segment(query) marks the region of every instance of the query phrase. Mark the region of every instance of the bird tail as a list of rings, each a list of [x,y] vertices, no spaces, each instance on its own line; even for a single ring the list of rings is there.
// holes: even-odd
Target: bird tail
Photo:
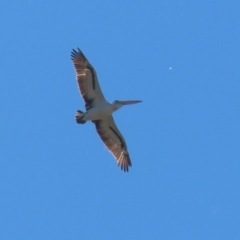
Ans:
[[[83,112],[79,110],[78,109],[75,115],[75,119],[78,124],[83,124],[87,122],[84,120],[82,120],[84,116],[84,112]]]

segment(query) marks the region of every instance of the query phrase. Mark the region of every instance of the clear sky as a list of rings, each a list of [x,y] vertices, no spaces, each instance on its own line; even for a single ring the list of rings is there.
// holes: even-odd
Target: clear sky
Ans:
[[[210,0],[194,1],[187,0],[111,1],[83,1],[12,0],[0,2],[0,61],[1,77],[0,100],[1,119],[0,132],[0,240],[67,240],[87,239],[120,240],[124,239],[203,240],[240,240],[240,66],[240,2],[236,0],[222,1]],[[71,49],[77,47],[81,49],[95,68],[104,94],[109,101],[135,99],[144,100],[141,104],[127,106],[114,113],[114,118],[127,143],[133,165],[128,174],[118,168],[114,159],[102,143],[91,122],[81,126],[75,123],[74,116],[77,109],[84,110],[84,105],[77,88],[74,69],[70,57]]]

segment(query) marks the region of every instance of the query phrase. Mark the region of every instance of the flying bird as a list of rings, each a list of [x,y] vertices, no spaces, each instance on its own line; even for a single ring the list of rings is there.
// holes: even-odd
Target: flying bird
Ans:
[[[96,72],[92,65],[89,62],[80,49],[79,48],[76,50],[72,49],[71,55],[71,59],[73,62],[76,73],[77,84],[81,94],[85,102],[86,112],[81,111],[77,110],[75,117],[76,122],[79,124],[83,124],[87,121],[91,121],[95,124],[97,132],[104,143],[108,149],[113,155],[117,161],[118,166],[123,170],[128,172],[128,168],[132,165],[124,138],[118,129],[116,125],[112,116],[112,113],[120,108],[125,105],[132,104],[143,102],[139,100],[123,101],[115,100],[114,102],[110,103],[106,100],[102,92],[98,81]]]

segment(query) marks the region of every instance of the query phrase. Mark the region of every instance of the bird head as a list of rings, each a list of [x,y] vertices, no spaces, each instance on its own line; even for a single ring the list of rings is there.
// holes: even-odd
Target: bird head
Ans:
[[[140,100],[130,100],[124,101],[116,100],[112,103],[114,110],[115,111],[125,105],[135,104],[138,103],[143,102]]]

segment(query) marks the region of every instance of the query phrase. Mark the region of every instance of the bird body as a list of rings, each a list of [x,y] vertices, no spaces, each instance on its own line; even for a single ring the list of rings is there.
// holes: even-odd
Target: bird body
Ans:
[[[110,152],[113,154],[122,170],[128,171],[128,167],[132,165],[127,148],[126,143],[122,135],[118,129],[112,117],[112,113],[120,108],[125,105],[139,103],[139,100],[123,101],[116,100],[112,103],[109,103],[105,98],[101,90],[100,86],[98,82],[97,75],[95,70],[83,54],[80,49],[76,50],[73,50],[71,55],[74,66],[76,71],[76,75],[78,86],[85,103],[86,112],[85,113],[79,110],[77,110],[75,117],[77,123],[83,124],[87,121],[92,121],[95,125],[97,131],[100,137]]]
[[[87,110],[87,111],[84,115],[82,119],[82,120],[87,121],[89,120],[94,121],[98,120],[103,119],[107,116],[109,116],[111,115],[113,111],[113,107],[110,103],[105,100],[100,102],[97,105]]]

